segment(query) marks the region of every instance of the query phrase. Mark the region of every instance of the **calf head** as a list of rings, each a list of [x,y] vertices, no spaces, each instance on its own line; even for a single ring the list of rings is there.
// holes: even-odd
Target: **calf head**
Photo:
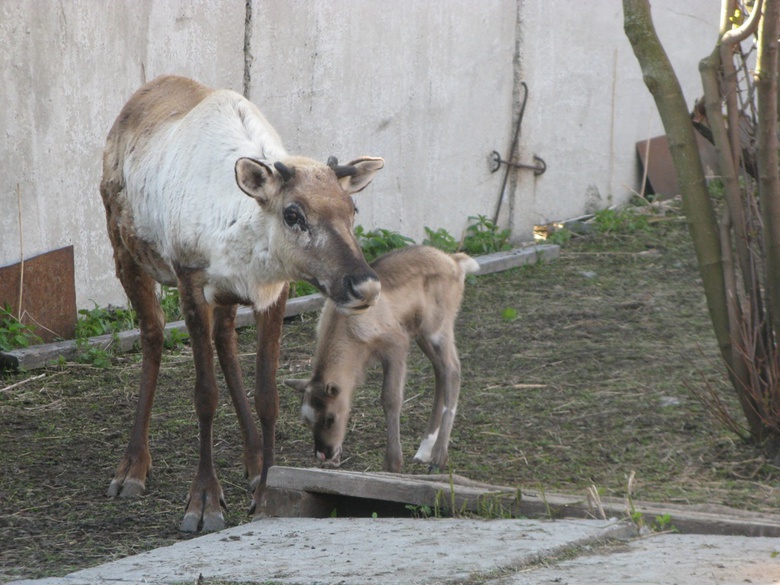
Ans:
[[[345,437],[351,408],[350,399],[347,394],[337,384],[311,380],[285,380],[285,384],[303,393],[301,412],[302,421],[313,433],[315,456],[319,464],[324,467],[339,467],[343,441]]]
[[[240,158],[235,165],[236,182],[242,191],[256,200],[263,211],[271,248],[269,252],[284,268],[288,280],[307,280],[334,302],[341,312],[356,313],[366,310],[376,302],[380,291],[380,283],[375,273],[365,261],[353,231],[354,220],[356,209],[351,196],[365,188],[384,164],[383,159],[366,157],[355,160],[346,165],[339,165],[333,157],[325,164],[301,157],[291,157],[273,164],[248,158]]]

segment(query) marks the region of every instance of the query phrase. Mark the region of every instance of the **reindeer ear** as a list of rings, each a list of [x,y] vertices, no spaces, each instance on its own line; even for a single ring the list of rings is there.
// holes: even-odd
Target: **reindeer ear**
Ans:
[[[347,167],[355,167],[356,171],[349,175],[341,177],[339,180],[342,187],[347,193],[352,194],[356,193],[364,189],[372,180],[374,176],[384,165],[384,159],[376,157],[362,157],[344,165]]]
[[[268,165],[262,162],[249,158],[243,157],[238,159],[235,165],[235,171],[236,183],[243,192],[257,200],[262,205],[267,204],[269,197],[266,191],[270,185],[276,182],[272,168]]]
[[[298,379],[284,379],[284,384],[302,393],[305,391],[308,384],[308,380]]]
[[[330,397],[334,397],[338,395],[341,389],[337,384],[331,383],[327,383],[325,387],[325,395]]]

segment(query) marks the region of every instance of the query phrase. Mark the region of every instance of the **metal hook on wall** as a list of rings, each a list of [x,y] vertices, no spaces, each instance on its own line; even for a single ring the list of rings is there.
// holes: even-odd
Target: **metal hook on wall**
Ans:
[[[533,170],[536,177],[544,173],[547,169],[546,162],[540,157],[534,154],[533,158],[536,164],[516,163],[510,162],[502,159],[500,153],[494,150],[491,155],[491,172],[495,172],[499,170],[501,164],[503,164],[517,168]]]
[[[535,176],[539,176],[547,170],[546,162],[540,157],[534,155],[534,160],[536,164],[532,165],[510,162],[514,157],[518,144],[523,117],[528,97],[528,86],[523,80],[520,84],[523,90],[523,97],[521,102],[514,133],[509,153],[508,160],[503,160],[499,152],[494,150],[491,155],[491,172],[495,173],[500,168],[501,164],[507,165],[503,180],[493,220],[494,224],[497,223],[504,197],[506,187],[508,180],[510,167],[529,169],[534,171]]]

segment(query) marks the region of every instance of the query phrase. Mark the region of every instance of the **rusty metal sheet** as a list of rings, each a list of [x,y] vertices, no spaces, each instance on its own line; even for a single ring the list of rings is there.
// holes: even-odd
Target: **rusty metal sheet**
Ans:
[[[636,142],[636,149],[643,169],[647,167],[647,183],[645,187],[645,194],[657,194],[661,200],[674,197],[680,193],[671,154],[669,149],[667,137],[663,135],[649,139],[649,150],[647,140]],[[705,171],[705,176],[712,177],[718,174],[717,156],[713,145],[697,133],[696,135],[699,151]]]
[[[71,340],[75,335],[75,327],[77,316],[74,267],[74,254],[72,245],[27,259],[24,263],[24,279],[22,295],[23,315],[22,322],[34,329],[45,343],[58,338]],[[10,305],[13,315],[18,315],[19,291],[21,275],[21,262],[0,268],[0,306]]]

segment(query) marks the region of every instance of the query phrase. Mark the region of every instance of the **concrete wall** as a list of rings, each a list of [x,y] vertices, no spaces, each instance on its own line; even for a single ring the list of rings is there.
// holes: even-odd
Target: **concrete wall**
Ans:
[[[641,177],[635,149],[636,141],[663,134],[663,128],[652,98],[643,82],[639,66],[623,30],[623,13],[620,1],[582,3],[572,0],[550,2],[543,0],[524,0],[520,27],[522,76],[530,85],[530,95],[522,128],[521,159],[530,160],[535,152],[548,163],[548,173],[538,178],[527,172],[519,175],[512,216],[514,233],[526,234],[533,225],[573,217],[628,200],[632,190],[638,190]],[[657,31],[680,80],[689,108],[702,92],[697,62],[712,50],[717,37],[719,8],[711,2],[692,0],[681,3],[673,0],[654,0],[651,5]]]
[[[113,260],[105,228],[105,216],[99,192],[103,148],[108,131],[127,98],[146,80],[169,70],[196,77],[208,83],[243,90],[244,3],[182,0],[128,0],[124,2],[13,0],[0,0],[0,210],[0,266],[19,261],[20,247],[16,184],[20,188],[25,257],[73,244],[74,248],[78,307],[92,307],[92,300],[103,306],[110,303],[125,305],[125,298],[114,272]]]
[[[446,0],[423,2],[408,0],[251,0],[248,26],[245,0],[153,0],[97,1],[0,0],[0,266],[16,262],[20,255],[16,184],[20,185],[25,257],[71,244],[75,247],[77,301],[80,307],[125,302],[115,277],[98,188],[104,139],[123,103],[142,82],[163,73],[187,74],[209,85],[244,90],[246,34],[249,48],[247,76],[249,94],[276,127],[290,151],[324,160],[333,153],[343,162],[365,154],[385,157],[386,167],[357,201],[361,225],[394,229],[421,241],[424,225],[460,235],[470,214],[493,215],[504,172],[491,174],[488,158],[494,148],[506,157],[519,100],[518,81],[528,82],[530,92],[521,134],[519,159],[530,162],[534,153],[545,158],[549,170],[540,178],[525,170],[513,175],[501,222],[512,226],[515,239],[529,239],[534,224],[576,216],[588,209],[626,200],[639,181],[633,143],[662,130],[623,30],[621,5],[617,0],[585,4],[575,0]],[[705,0],[653,2],[656,24],[682,80],[689,104],[700,91],[696,63],[713,46],[718,10]]]
[[[382,0],[311,2],[309,11],[284,0],[255,1],[252,43],[251,96],[278,129],[288,148],[323,160],[333,153],[343,161],[365,154],[385,157],[386,165],[368,190],[357,197],[359,224],[395,230],[421,241],[424,227],[445,228],[459,237],[470,215],[491,214],[501,178],[489,172],[488,153],[507,142],[510,129],[507,121],[512,101],[517,4],[515,0],[482,0],[477,11],[472,1],[422,2],[415,0]],[[296,43],[284,42],[292,35]]]

